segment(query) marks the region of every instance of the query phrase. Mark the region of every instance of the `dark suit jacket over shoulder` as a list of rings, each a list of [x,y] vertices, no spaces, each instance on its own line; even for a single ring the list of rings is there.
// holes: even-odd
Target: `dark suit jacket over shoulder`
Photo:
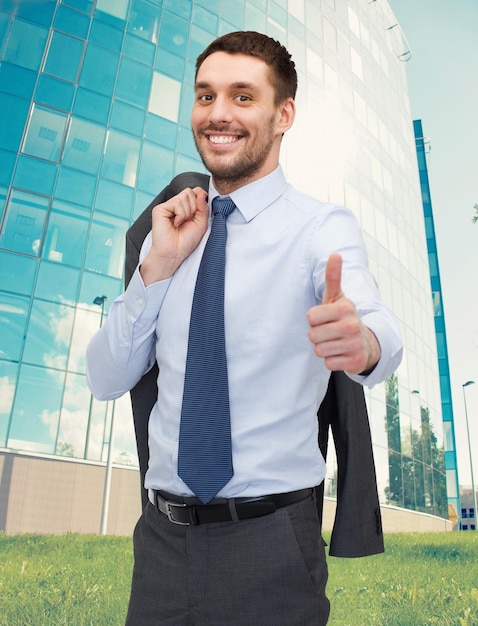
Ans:
[[[329,429],[332,430],[338,465],[337,496],[337,506],[329,551],[332,556],[347,557],[358,557],[379,553],[384,551],[380,509],[368,416],[362,386],[350,379],[342,372],[332,372],[327,392],[318,412],[319,426],[319,446],[326,459]],[[201,187],[208,191],[209,177],[203,174],[191,172],[177,175],[167,187],[163,189],[131,226],[126,235],[125,282],[127,286],[137,266],[142,243],[151,229],[151,214],[152,208],[177,194],[186,187]],[[131,398],[142,486],[149,461],[148,423],[151,410],[157,399],[157,383],[158,369],[156,365],[138,383],[131,391]],[[322,520],[324,487],[323,482],[317,489],[317,507],[320,520]],[[142,487],[143,506],[147,501],[147,491]]]

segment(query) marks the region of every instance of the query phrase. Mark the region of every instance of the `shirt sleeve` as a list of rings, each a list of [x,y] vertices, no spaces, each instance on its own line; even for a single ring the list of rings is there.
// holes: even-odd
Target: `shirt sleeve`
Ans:
[[[86,352],[86,373],[88,386],[95,397],[100,400],[109,400],[116,399],[132,389],[141,378],[155,363],[155,333],[157,318],[170,283],[170,279],[158,282],[145,287],[138,266],[133,275],[126,291],[112,303],[106,322],[93,337],[89,343]]]
[[[337,251],[343,258],[342,275],[342,291],[355,305],[362,322],[374,333],[380,346],[381,356],[375,368],[366,376],[348,374],[350,378],[368,387],[372,387],[388,378],[398,367],[402,358],[403,348],[399,326],[391,311],[382,301],[375,278],[369,270],[367,253],[359,224],[352,212],[343,207],[326,205],[323,216],[316,225],[313,241],[313,249],[317,252],[313,255],[314,263],[313,274],[317,300],[321,302],[325,288],[325,268],[329,255]]]

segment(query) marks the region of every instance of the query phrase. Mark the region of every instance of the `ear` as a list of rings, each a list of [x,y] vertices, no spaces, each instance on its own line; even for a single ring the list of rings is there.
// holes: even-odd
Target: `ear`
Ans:
[[[278,134],[282,135],[288,130],[289,130],[293,123],[295,118],[296,110],[295,102],[293,98],[289,97],[280,104],[277,111],[277,115],[276,122]]]

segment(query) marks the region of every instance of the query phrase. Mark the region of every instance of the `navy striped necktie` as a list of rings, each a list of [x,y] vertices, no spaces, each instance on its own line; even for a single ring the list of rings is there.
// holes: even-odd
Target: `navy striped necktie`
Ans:
[[[226,219],[236,206],[229,197],[215,197],[212,204],[213,216],[211,231],[205,247],[199,268],[192,304],[179,439],[178,474],[200,500],[204,503],[209,502],[233,476],[229,399],[224,327],[224,286],[227,231]]]

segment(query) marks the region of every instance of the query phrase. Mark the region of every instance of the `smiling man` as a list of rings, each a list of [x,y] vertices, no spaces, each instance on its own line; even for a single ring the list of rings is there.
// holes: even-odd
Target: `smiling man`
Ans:
[[[296,71],[290,55],[280,43],[256,32],[237,32],[218,38],[198,57],[191,123],[198,152],[211,175],[207,194],[201,187],[188,188],[153,209],[152,229],[143,246],[138,267],[125,293],[112,304],[107,322],[93,338],[87,350],[87,375],[91,391],[100,399],[115,399],[131,389],[156,362],[159,366],[158,395],[149,420],[150,461],[145,480],[150,499],[134,532],[135,563],[127,625],[316,626],[328,623],[329,604],[325,594],[327,570],[313,490],[324,479],[326,468],[317,443],[317,410],[325,394],[331,370],[344,370],[350,378],[369,386],[385,380],[400,363],[402,347],[396,322],[381,300],[369,268],[359,227],[351,211],[307,197],[288,184],[279,163],[280,146],[295,117]]]

